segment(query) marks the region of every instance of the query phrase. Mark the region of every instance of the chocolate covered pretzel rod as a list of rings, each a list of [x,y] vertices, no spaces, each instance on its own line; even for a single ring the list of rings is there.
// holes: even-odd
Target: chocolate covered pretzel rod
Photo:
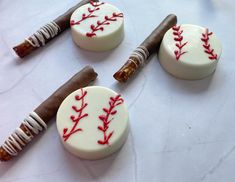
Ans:
[[[59,35],[65,30],[70,27],[70,18],[72,14],[75,10],[81,6],[90,2],[90,0],[82,0],[82,1],[70,9],[65,13],[60,16],[53,21],[47,24],[42,27],[35,33],[28,38],[22,43],[18,45],[13,48],[17,55],[21,58],[22,58],[28,55],[34,51],[48,43],[51,40],[55,37]],[[94,1],[99,1],[97,0],[91,0]]]
[[[55,92],[32,112],[29,114],[21,124],[19,128],[16,129],[14,133],[13,132],[0,148],[0,161],[7,161],[18,155],[19,152],[37,135],[42,131],[47,128],[47,125],[49,122],[55,115],[59,107],[62,102],[69,94],[78,89],[86,86],[97,78],[97,74],[91,67],[87,66],[75,75]]]
[[[177,21],[177,17],[175,15],[171,14],[169,15],[168,15],[154,31],[141,43],[139,47],[137,47],[131,55],[128,60],[121,68],[121,69],[114,74],[113,77],[120,82],[125,82],[142,66],[146,63],[149,56],[153,54],[157,49],[159,46],[164,35],[167,31],[169,29],[175,25],[176,25]]]

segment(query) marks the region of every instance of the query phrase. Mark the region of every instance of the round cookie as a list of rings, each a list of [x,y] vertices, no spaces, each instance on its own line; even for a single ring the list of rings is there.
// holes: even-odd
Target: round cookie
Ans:
[[[122,97],[110,89],[98,86],[92,86],[79,89],[68,96],[62,103],[57,113],[56,124],[57,122],[57,127],[62,143],[67,150],[78,157],[86,159],[99,159],[107,156],[118,150],[124,143],[128,134],[129,118],[126,106]]]
[[[80,7],[72,14],[70,22],[72,34],[72,37],[75,43],[82,48],[93,51],[104,51],[112,49],[119,45],[123,39],[124,35],[124,24],[123,13],[117,8],[110,4],[102,2],[92,2],[87,4]]]
[[[174,76],[178,78],[184,79],[191,80],[201,79],[209,75],[215,71],[216,67],[222,51],[221,45],[215,34],[210,31],[206,28],[201,27],[196,25],[186,24],[181,25],[173,27],[166,32],[162,41],[159,52],[159,59],[160,63],[165,70]]]

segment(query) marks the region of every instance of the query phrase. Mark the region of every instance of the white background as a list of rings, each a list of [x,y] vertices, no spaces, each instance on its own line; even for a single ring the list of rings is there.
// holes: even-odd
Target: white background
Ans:
[[[100,75],[94,85],[107,86],[122,94],[129,108],[131,130],[127,141],[121,150],[115,154],[103,160],[93,161],[82,160],[71,155],[62,148],[55,125],[55,118],[49,128],[42,136],[37,139],[16,159],[10,162],[0,164],[0,182],[40,182],[44,181],[69,182],[84,182],[88,181],[111,182],[125,181],[130,182],[154,181],[159,182],[210,182],[234,182],[235,178],[235,73],[234,29],[235,5],[234,0],[130,0],[108,1],[121,9],[125,15],[125,38],[121,45],[113,51],[102,53],[93,53],[79,49],[72,41],[69,30],[40,50],[23,60],[18,59],[12,50],[12,47],[34,32],[41,26],[50,21],[78,2],[74,0],[65,1],[51,0],[0,0],[0,7],[0,142],[4,141],[9,134],[16,128],[26,115],[50,95],[56,89],[84,66],[90,63]],[[128,84],[118,84],[112,76],[128,58],[134,48],[140,44],[146,37],[169,13],[175,13],[178,17],[179,24],[188,23],[200,25],[208,28],[215,33],[221,41],[223,46],[223,52],[215,74],[205,79],[198,81],[187,81],[179,80],[167,74],[160,66],[156,55],[152,56],[149,63]]]

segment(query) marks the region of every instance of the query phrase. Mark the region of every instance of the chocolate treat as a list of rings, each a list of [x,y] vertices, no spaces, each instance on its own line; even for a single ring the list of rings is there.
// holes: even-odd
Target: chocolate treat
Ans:
[[[86,86],[97,78],[97,73],[91,67],[87,66],[75,75],[55,92],[47,99],[32,112],[28,115],[22,123],[19,128],[16,129],[4,143],[0,148],[0,161],[7,161],[18,155],[19,152],[37,135],[42,131],[47,128],[48,123],[55,115],[59,107],[62,102],[69,94],[78,89]]]
[[[171,14],[172,15],[168,15],[154,31],[141,43],[139,47],[136,48],[129,58],[127,62],[123,65],[119,71],[114,74],[114,78],[120,82],[125,82],[142,66],[146,63],[149,56],[156,52],[157,48],[158,48],[165,33],[172,27],[177,24],[177,18],[175,15]]]
[[[78,90],[69,95],[62,103],[58,110],[56,119],[57,129],[62,143],[69,152],[81,158],[92,160],[100,159],[108,156],[117,151],[124,143],[127,138],[129,129],[129,118],[126,105],[121,95],[110,89],[105,87],[95,86],[88,86],[90,87],[85,87]]]
[[[216,35],[211,31],[207,28],[196,25],[188,24],[184,24],[175,26],[168,30],[164,36],[158,53],[159,57],[159,61],[162,67],[169,73],[177,78],[189,80],[195,80],[204,78],[212,74],[216,70],[217,64],[221,55],[222,51],[222,47],[220,42]]]
[[[116,47],[120,44],[123,39],[124,35],[124,16],[122,12],[116,7],[110,4],[102,2],[92,2],[91,2],[79,8],[72,14],[71,19],[71,31],[74,42],[80,47],[87,50],[94,51],[105,51],[110,50]]]
[[[75,10],[81,6],[90,2],[90,0],[83,0],[75,6],[70,9],[65,13],[57,18],[53,21],[45,25],[38,30],[38,31],[28,38],[22,43],[18,45],[13,48],[14,50],[20,58],[22,58],[28,55],[35,50],[45,45],[46,44],[55,37],[59,35],[65,30],[70,27],[70,18],[72,14]],[[94,0],[92,1],[96,1],[98,0]]]

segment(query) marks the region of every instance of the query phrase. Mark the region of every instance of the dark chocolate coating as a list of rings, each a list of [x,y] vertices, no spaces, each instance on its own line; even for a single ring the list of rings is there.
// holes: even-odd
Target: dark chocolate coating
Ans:
[[[177,18],[175,15],[171,14],[170,14],[162,21],[158,27],[154,29],[154,30],[140,45],[140,46],[144,47],[148,50],[149,54],[149,56],[156,52],[160,45],[161,41],[163,38],[166,32],[177,23]],[[136,57],[132,57],[132,55],[128,60],[113,76],[117,81],[122,82],[126,82],[141,66],[139,61]],[[147,62],[147,60],[144,61]]]
[[[97,73],[90,66],[86,66],[86,67],[76,74],[69,80],[56,91],[47,99],[34,110],[47,125],[51,119],[55,116],[60,105],[67,96],[74,91],[78,89],[86,86],[96,79],[97,75]],[[5,151],[1,146],[0,148],[0,161],[7,161],[11,160],[14,156],[12,156]],[[35,136],[35,135],[28,127],[21,123],[20,127],[25,133],[26,135],[31,136]],[[25,146],[20,145],[23,149]],[[16,147],[15,149],[19,152],[20,152]]]
[[[78,3],[78,4],[71,8],[66,12],[54,20],[55,23],[60,26],[60,31],[56,36],[52,38],[46,39],[46,43],[53,39],[57,36],[61,34],[62,32],[70,27],[70,18],[72,14],[75,10],[81,6],[90,2],[91,0],[82,0],[82,1]],[[35,50],[39,48],[40,47],[33,47],[29,42],[25,41],[24,42],[14,47],[13,49],[20,58],[23,58],[31,53]],[[99,1],[97,0],[92,0],[94,1]]]

